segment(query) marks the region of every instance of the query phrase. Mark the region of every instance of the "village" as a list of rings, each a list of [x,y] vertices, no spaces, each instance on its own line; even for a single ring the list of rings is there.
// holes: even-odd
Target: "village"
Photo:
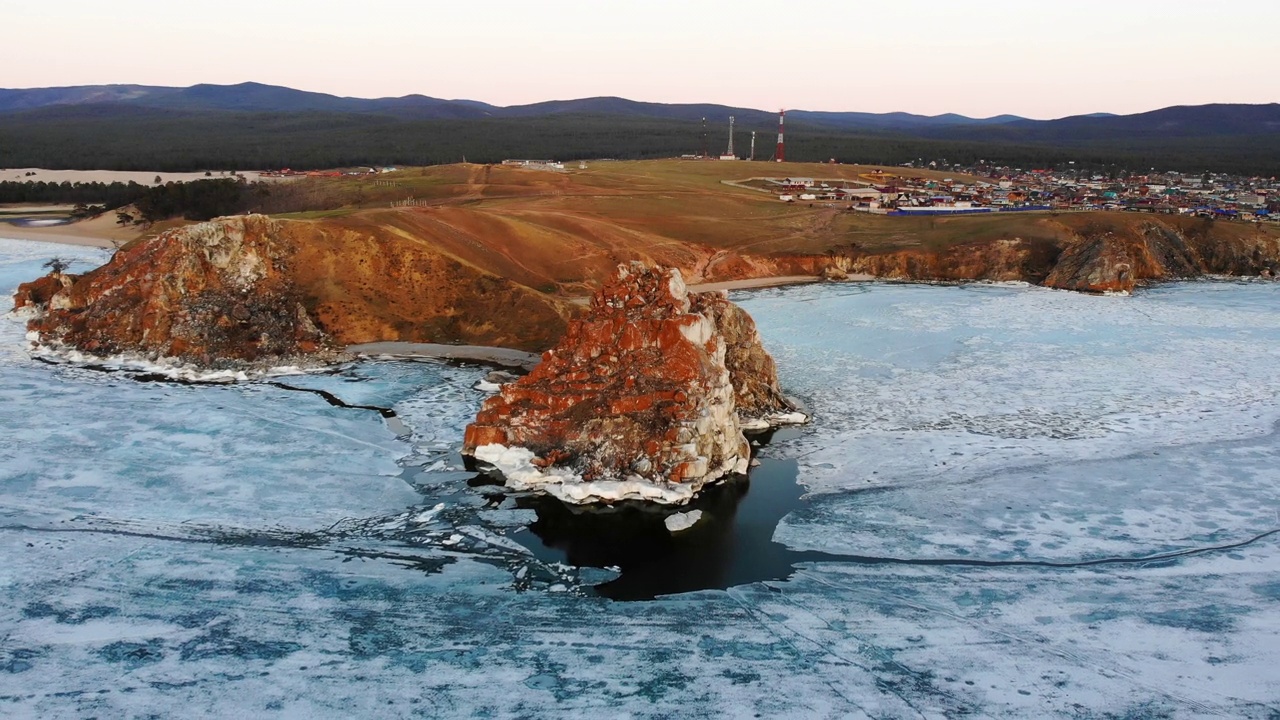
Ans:
[[[1039,169],[1035,170],[981,165],[949,168],[957,178],[928,179],[875,171],[864,174],[856,180],[797,177],[759,177],[725,183],[772,194],[780,201],[844,205],[848,210],[893,216],[952,215],[1000,212],[1045,212],[1103,210],[1189,215],[1254,222],[1280,222],[1280,182],[1273,178],[1252,178],[1208,173],[1193,175],[1171,172],[1116,176],[1067,170]],[[923,165],[934,170],[938,163]]]

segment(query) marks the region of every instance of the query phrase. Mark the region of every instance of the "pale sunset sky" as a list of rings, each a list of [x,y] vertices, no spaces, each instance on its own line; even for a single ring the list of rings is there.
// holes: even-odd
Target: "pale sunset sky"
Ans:
[[[747,107],[989,116],[1006,112],[1039,119],[1094,112],[1134,113],[1177,104],[1280,102],[1280,0],[1077,0],[1070,2],[991,0],[818,1],[580,0],[421,0],[417,2],[309,0],[178,2],[171,0],[0,0],[0,88],[120,83],[166,85],[254,81],[346,96],[375,97],[412,94],[479,100],[500,105],[604,95],[658,102],[708,102]]]

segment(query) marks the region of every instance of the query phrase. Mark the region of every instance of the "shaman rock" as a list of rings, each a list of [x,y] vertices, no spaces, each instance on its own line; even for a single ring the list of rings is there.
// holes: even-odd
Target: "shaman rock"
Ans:
[[[690,295],[678,270],[624,264],[594,297],[586,317],[572,321],[560,342],[528,376],[504,386],[486,402],[465,434],[463,453],[493,467],[513,489],[544,491],[570,504],[638,500],[683,505],[704,486],[726,476],[745,473],[751,457],[738,407],[740,397],[753,427],[766,427],[769,422],[804,422],[804,416],[794,412],[777,387],[776,372],[749,317],[720,294]]]

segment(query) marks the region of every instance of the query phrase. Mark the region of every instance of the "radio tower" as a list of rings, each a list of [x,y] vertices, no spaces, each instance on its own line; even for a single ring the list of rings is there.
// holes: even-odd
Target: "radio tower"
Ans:
[[[756,131],[752,131],[751,138],[749,160],[754,161],[755,146],[756,136]]]
[[[729,140],[726,154],[726,158],[731,158],[735,157],[733,144],[734,136],[734,124],[735,120],[734,116],[729,116]]]
[[[785,108],[779,113],[779,125],[775,158],[776,162],[785,162],[784,132],[784,128]]]

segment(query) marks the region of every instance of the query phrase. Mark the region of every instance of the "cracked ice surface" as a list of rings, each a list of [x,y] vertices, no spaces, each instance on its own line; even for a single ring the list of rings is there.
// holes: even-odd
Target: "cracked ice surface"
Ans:
[[[788,288],[755,293],[742,302],[756,317],[766,344],[777,360],[783,385],[806,400],[817,417],[813,431],[790,444],[806,472],[803,482],[816,494],[942,480],[950,483],[1021,465],[1119,456],[1144,449],[1265,434],[1280,416],[1274,393],[1280,386],[1280,329],[1276,322],[1276,283],[1193,283],[1148,289],[1133,297],[1098,297],[1031,287],[850,285]]]
[[[292,387],[326,390],[350,404],[392,407],[403,425],[261,382],[219,387],[137,382],[125,376],[36,363],[22,353],[22,323],[0,321],[0,651],[0,709],[6,717],[459,717],[482,716],[601,717],[1272,716],[1280,710],[1280,543],[1274,535],[1241,548],[1166,560],[1083,567],[888,564],[884,558],[1068,563],[1226,545],[1280,527],[1275,397],[1280,387],[1280,285],[1205,283],[1164,287],[1127,298],[1095,298],[1028,288],[829,285],[743,295],[779,365],[787,391],[804,396],[815,424],[764,452],[800,460],[813,501],[784,520],[775,537],[793,548],[865,557],[804,562],[791,579],[636,603],[614,603],[583,591],[609,574],[540,562],[507,536],[533,519],[494,489],[472,489],[455,450],[484,394],[472,389],[484,369],[427,363],[377,362],[281,380]],[[0,241],[0,291],[10,291],[55,253],[103,261],[94,251]]]
[[[1221,543],[1278,528],[1274,424],[1280,417],[1280,327],[1276,283],[1182,283],[1146,290],[1133,297],[1096,297],[1029,287],[985,286],[876,286],[786,289],[754,294],[743,304],[761,320],[762,334],[779,360],[784,386],[804,396],[816,415],[811,431],[779,451],[800,457],[803,481],[816,495],[810,506],[784,520],[776,537],[792,547],[867,555],[1067,561],[1160,552]]]

